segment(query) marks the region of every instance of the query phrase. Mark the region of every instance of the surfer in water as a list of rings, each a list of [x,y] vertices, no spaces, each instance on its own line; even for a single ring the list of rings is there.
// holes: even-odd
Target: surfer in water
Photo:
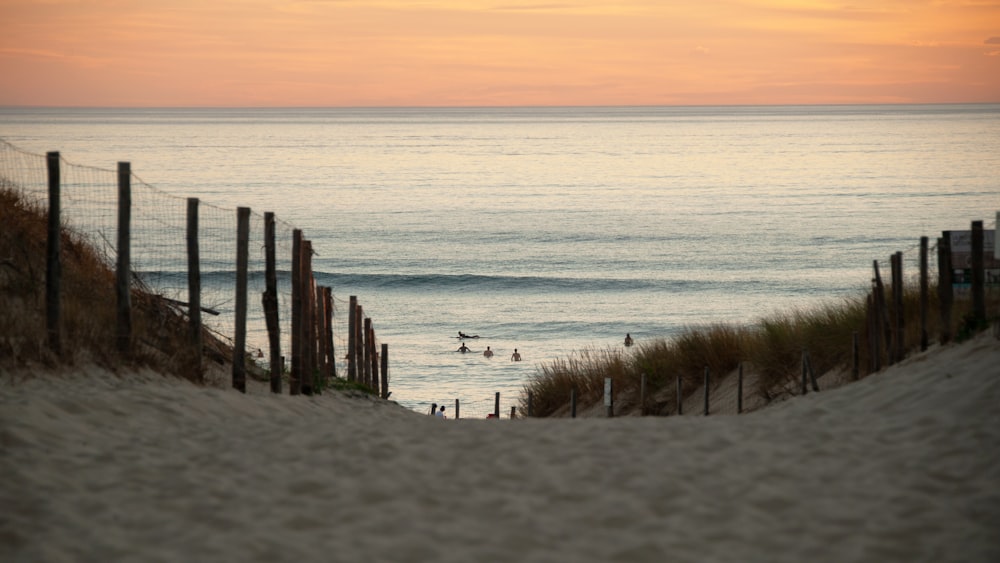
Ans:
[[[479,338],[479,336],[477,335],[470,335],[466,334],[461,331],[458,331],[459,337],[460,339],[469,338]]]

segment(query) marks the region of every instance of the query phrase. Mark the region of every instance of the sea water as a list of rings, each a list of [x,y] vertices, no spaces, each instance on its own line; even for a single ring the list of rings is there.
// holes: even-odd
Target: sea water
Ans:
[[[135,174],[160,190],[230,208],[248,206],[300,227],[318,251],[313,263],[320,284],[331,286],[340,312],[350,295],[357,295],[379,338],[389,346],[392,399],[417,410],[459,399],[469,416],[492,410],[494,394],[499,392],[505,413],[540,365],[580,352],[621,347],[627,332],[640,344],[672,335],[686,327],[719,322],[747,323],[772,313],[811,307],[859,294],[870,282],[872,262],[902,250],[908,274],[915,271],[919,238],[968,228],[973,219],[992,227],[1000,202],[1000,105],[930,105],[926,106],[796,106],[740,107],[212,109],[0,109],[0,137],[33,153],[58,150],[68,162],[112,169],[118,161],[129,161]],[[459,353],[458,331],[481,336],[466,342],[473,352]],[[489,360],[481,354],[488,345],[496,354]],[[524,361],[509,360],[516,348]]]

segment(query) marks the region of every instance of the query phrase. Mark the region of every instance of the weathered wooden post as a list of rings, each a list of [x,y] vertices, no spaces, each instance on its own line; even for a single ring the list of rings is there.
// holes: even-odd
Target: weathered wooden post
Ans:
[[[500,415],[500,393],[496,391],[495,395],[495,399],[494,412],[495,418],[499,419]]]
[[[372,335],[372,318],[363,318],[364,330],[364,346],[361,351],[362,355],[362,366],[363,376],[362,380],[364,384],[371,388],[372,384],[371,363]]]
[[[938,264],[939,276],[938,287],[941,319],[939,342],[944,345],[951,340],[952,320],[953,289],[951,249],[951,231],[942,231],[942,237],[938,239]]]
[[[512,405],[511,407],[510,418],[512,420],[516,418],[516,406]]]
[[[251,208],[243,207],[237,207],[237,246],[234,344],[232,374],[232,386],[242,392],[246,393],[246,367],[245,363],[246,349],[246,328],[248,297],[249,221]]]
[[[805,395],[808,393],[807,382],[807,376],[806,353],[804,349],[801,356],[801,395]]]
[[[740,415],[743,411],[743,362],[741,361],[738,365],[737,392],[737,411]]]
[[[683,415],[683,387],[682,378],[679,374],[676,379],[677,403],[677,415]]]
[[[611,377],[605,377],[604,398],[604,402],[606,409],[607,417],[609,418],[613,417],[613,382]]]
[[[903,301],[903,260],[902,252],[897,252],[892,255],[893,272],[892,270],[893,282],[893,329],[893,348],[891,355],[895,362],[903,361],[905,354],[905,343]]]
[[[202,352],[203,348],[200,297],[200,254],[198,233],[199,229],[199,198],[187,198],[187,229],[186,233],[188,268],[188,277],[189,327],[189,334],[191,349],[191,361],[192,367],[200,381],[202,374]]]
[[[390,394],[388,383],[389,383],[388,370],[388,343],[381,343],[381,397],[384,399],[388,399],[391,393]],[[457,400],[456,398],[456,418],[458,417]]]
[[[455,400],[455,412],[454,416],[457,421],[460,417],[460,401],[457,397]]]
[[[60,199],[61,174],[60,167],[60,152],[47,152],[48,192],[48,212],[46,258],[46,324],[48,345],[50,350],[58,356],[62,356],[61,335],[61,241],[60,216],[61,212]]]
[[[704,369],[704,402],[703,415],[708,417],[709,413],[710,393],[710,371],[708,365]]]
[[[363,327],[364,313],[362,305],[358,304],[355,309],[354,314],[356,318],[355,323],[356,336],[355,337],[355,347],[354,354],[358,381],[362,383],[366,383],[364,376],[364,357],[365,337]]]
[[[885,342],[885,349],[888,353],[892,348],[891,343],[891,330],[888,320],[888,316],[884,285],[881,278],[877,260],[873,261],[875,285],[875,323],[877,328],[876,335],[878,362],[879,370],[881,366],[882,344],[883,337]],[[892,362],[891,356],[889,360],[890,366]]]
[[[645,373],[641,373],[640,380],[640,416],[646,416],[646,397],[647,381],[647,377]]]
[[[972,221],[971,228],[971,260],[972,278],[971,283],[973,311],[972,316],[973,330],[977,331],[986,327],[985,283],[984,256],[984,240],[983,221]]]
[[[332,288],[328,287],[324,287],[322,296],[324,305],[325,317],[324,328],[325,326],[324,334],[326,357],[325,361],[327,368],[326,374],[327,379],[332,379],[337,376],[336,367],[336,358],[333,337],[333,305]]]
[[[533,416],[533,395],[531,391],[528,391],[527,396],[527,417],[529,418]]]
[[[859,380],[860,376],[860,354],[859,335],[858,331],[852,331],[852,379],[855,381]]]
[[[265,261],[265,291],[262,295],[262,303],[268,335],[270,384],[271,392],[280,394],[282,390],[281,373],[281,358],[279,311],[277,291],[276,253],[275,216],[273,212],[264,212]]]
[[[312,250],[311,241],[303,239],[301,243],[300,272],[300,289],[302,313],[301,322],[301,392],[306,395],[312,395],[315,387],[316,355],[315,311],[312,269]]]
[[[130,257],[131,181],[130,162],[118,162],[118,222],[117,245],[116,278],[117,326],[117,347],[120,354],[127,357],[131,356],[132,324],[132,314],[130,293],[131,271]]]
[[[348,333],[348,373],[347,377],[348,381],[353,382],[357,380],[356,336],[357,331],[356,326],[357,319],[356,312],[358,306],[357,297],[352,295],[349,299],[348,324],[349,324]]]
[[[576,396],[577,398],[576,388],[571,389],[570,402],[571,418],[576,418],[577,406],[577,401]]]
[[[814,371],[811,364],[811,360],[809,352],[806,350],[804,353],[804,357],[805,367],[809,377],[811,384],[812,390],[815,392],[819,392],[819,388],[817,379]]]
[[[327,303],[325,298],[326,288],[322,286],[317,285],[315,294],[317,315],[316,316],[317,354],[317,383],[316,390],[321,393],[326,386],[329,370],[329,353],[327,348],[328,314],[326,307]]]
[[[379,384],[380,384],[378,368],[378,351],[376,345],[376,338],[373,326],[370,330],[368,344],[371,378],[371,388],[376,395],[379,395]]]
[[[929,303],[928,252],[929,240],[927,236],[920,237],[920,262],[919,266],[920,270],[920,348],[921,352],[926,351],[928,347],[928,332],[927,327]]]
[[[303,234],[300,229],[293,229],[291,276],[291,290],[292,294],[291,315],[291,370],[289,382],[289,390],[291,395],[297,395],[302,392],[303,350],[302,334],[303,316],[303,304],[301,270],[301,266]]]

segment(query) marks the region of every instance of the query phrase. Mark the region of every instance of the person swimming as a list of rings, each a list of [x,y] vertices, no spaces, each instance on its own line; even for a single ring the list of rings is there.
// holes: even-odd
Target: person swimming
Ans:
[[[460,352],[465,353],[470,351],[470,348],[467,347],[464,342],[463,342],[460,347],[457,351]]]

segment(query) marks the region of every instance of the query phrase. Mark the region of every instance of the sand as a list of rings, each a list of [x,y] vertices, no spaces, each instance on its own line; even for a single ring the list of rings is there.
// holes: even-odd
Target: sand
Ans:
[[[1000,342],[986,333],[970,342],[934,349],[855,384],[794,399],[742,416],[441,421],[386,402],[337,396],[293,397],[202,388],[148,372],[117,376],[93,368],[35,377],[6,373],[0,381],[0,561],[889,561],[1000,561]]]

